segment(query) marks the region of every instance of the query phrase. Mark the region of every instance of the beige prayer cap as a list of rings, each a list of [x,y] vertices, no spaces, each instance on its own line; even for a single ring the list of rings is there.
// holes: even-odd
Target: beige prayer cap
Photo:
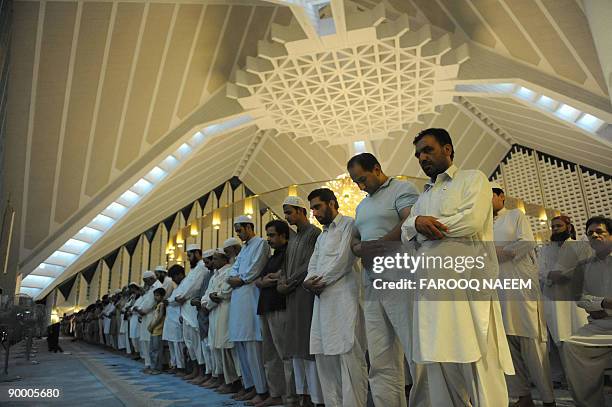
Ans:
[[[224,249],[235,245],[241,246],[241,244],[240,240],[234,237],[231,237],[224,241],[222,248]]]
[[[224,249],[222,248],[218,248],[214,250],[214,253],[225,255]]]
[[[160,265],[159,265],[155,267],[155,271],[158,271],[167,272],[166,268],[164,266]]]
[[[504,188],[498,183],[494,181],[492,182],[490,182],[491,188],[492,189],[499,189],[503,191],[504,191]]]
[[[213,249],[209,249],[205,251],[204,251],[202,255],[202,258],[205,258],[212,257],[214,253],[214,251]]]
[[[306,209],[308,212],[309,208],[304,201],[304,200],[297,196],[289,196],[283,201],[283,205],[289,205]]]
[[[253,224],[254,226],[254,222],[252,218],[246,215],[242,215],[235,218],[234,223],[234,225],[239,224],[247,223],[248,224]]]
[[[187,247],[186,251],[188,252],[190,251],[201,250],[200,246],[196,244],[189,244]]]
[[[142,276],[143,279],[148,278],[156,278],[154,273],[155,272],[148,270],[144,272]]]

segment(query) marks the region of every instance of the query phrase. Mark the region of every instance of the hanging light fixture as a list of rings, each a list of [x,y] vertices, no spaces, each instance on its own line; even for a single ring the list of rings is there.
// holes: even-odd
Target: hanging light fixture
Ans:
[[[199,232],[198,233],[198,228],[197,221],[194,221],[190,226],[190,235],[193,236],[197,236]]]
[[[248,197],[244,199],[244,213],[245,215],[252,216],[254,211],[253,206],[253,197]]]
[[[298,196],[297,185],[298,184],[293,184],[295,185],[290,185],[288,188],[288,196]]]
[[[176,243],[177,247],[182,247],[184,242],[183,233],[182,234],[182,229],[179,229],[177,234],[176,237]]]
[[[213,215],[212,220],[213,229],[218,230],[220,229],[221,219],[221,214],[219,209],[217,209],[213,211]]]

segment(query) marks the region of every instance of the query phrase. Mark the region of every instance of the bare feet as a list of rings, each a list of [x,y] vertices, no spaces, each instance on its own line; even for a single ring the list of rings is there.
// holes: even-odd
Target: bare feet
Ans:
[[[241,387],[236,394],[231,397],[232,399],[237,400],[237,399],[242,397],[243,396],[247,393],[247,390],[245,388]]]
[[[244,404],[250,406],[254,406],[260,403],[261,403],[268,398],[268,395],[266,394],[261,394],[263,395],[257,394],[251,399],[247,399],[248,401]]]
[[[266,407],[279,406],[283,406],[283,401],[281,397],[269,397],[260,403],[256,404],[255,407]]]
[[[251,387],[244,395],[239,398],[236,398],[237,401],[245,401],[253,399],[257,395],[256,391],[254,387]]]

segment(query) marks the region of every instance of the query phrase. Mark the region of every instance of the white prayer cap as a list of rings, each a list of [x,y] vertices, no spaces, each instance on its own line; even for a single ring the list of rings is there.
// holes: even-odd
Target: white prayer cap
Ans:
[[[189,244],[186,250],[187,252],[197,250],[201,250],[200,246],[196,244]]]
[[[222,248],[224,249],[235,245],[241,246],[241,244],[240,240],[234,237],[231,237],[224,241]]]
[[[122,290],[120,289],[115,289],[113,292],[113,294],[118,294],[122,292]]]
[[[222,254],[225,255],[224,249],[222,248],[218,248],[214,250],[214,253]]]
[[[148,278],[155,278],[155,275],[153,271],[148,270],[144,272],[142,276],[143,279]]]
[[[134,282],[132,282],[127,286],[130,287],[128,286],[133,286],[140,287],[138,283]]]
[[[209,249],[205,251],[204,251],[202,255],[203,259],[204,258],[212,257],[214,253],[214,251],[213,249]]]
[[[246,215],[242,215],[234,219],[234,225],[239,224],[246,223],[253,224],[254,226],[254,222],[252,218]]]
[[[155,267],[155,271],[158,271],[167,272],[166,268],[164,266],[160,265],[159,265]]]
[[[500,184],[494,181],[492,182],[490,182],[491,188],[492,189],[499,189],[503,191],[504,189]]]
[[[309,210],[309,207],[308,207],[303,199],[297,196],[289,196],[283,201],[283,205],[289,205],[302,208]]]

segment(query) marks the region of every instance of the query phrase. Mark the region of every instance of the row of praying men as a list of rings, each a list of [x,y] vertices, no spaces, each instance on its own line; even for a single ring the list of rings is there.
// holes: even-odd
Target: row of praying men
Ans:
[[[340,214],[337,196],[325,187],[310,192],[307,202],[298,197],[287,197],[283,204],[284,220],[274,220],[265,225],[267,241],[255,235],[253,219],[243,215],[234,220],[235,238],[227,239],[222,247],[202,252],[197,244],[186,247],[191,268],[187,274],[179,264],[143,273],[144,287],[134,283],[73,317],[76,337],[113,346],[144,358],[145,373],[160,374],[165,344],[169,350],[170,372],[205,388],[211,388],[258,407],[280,405],[366,406],[369,386],[375,407],[436,406],[508,406],[511,398],[516,406],[533,406],[532,382],[544,406],[555,406],[553,381],[566,380],[577,406],[596,407],[604,406],[604,370],[612,366],[612,220],[598,215],[586,223],[586,242],[576,242],[569,217],[559,216],[551,220],[552,242],[538,249],[527,217],[519,209],[506,210],[504,189],[477,170],[458,169],[453,163],[454,148],[447,130],[434,128],[421,131],[414,140],[415,155],[429,180],[421,194],[413,184],[385,175],[378,160],[370,153],[355,155],[346,165],[352,180],[367,194],[357,207],[355,219]],[[373,283],[378,277],[367,260],[371,253],[387,250],[394,241],[415,247],[422,256],[439,256],[454,250],[488,250],[483,273],[492,278],[519,278],[535,282],[530,288],[511,295],[505,290],[454,291],[451,297],[432,299],[426,291],[380,292]],[[414,271],[418,278],[435,278],[449,271],[427,266]],[[572,286],[572,297],[555,296],[555,292]],[[309,210],[322,226],[322,230],[309,222]],[[578,291],[571,283],[579,279]]]

